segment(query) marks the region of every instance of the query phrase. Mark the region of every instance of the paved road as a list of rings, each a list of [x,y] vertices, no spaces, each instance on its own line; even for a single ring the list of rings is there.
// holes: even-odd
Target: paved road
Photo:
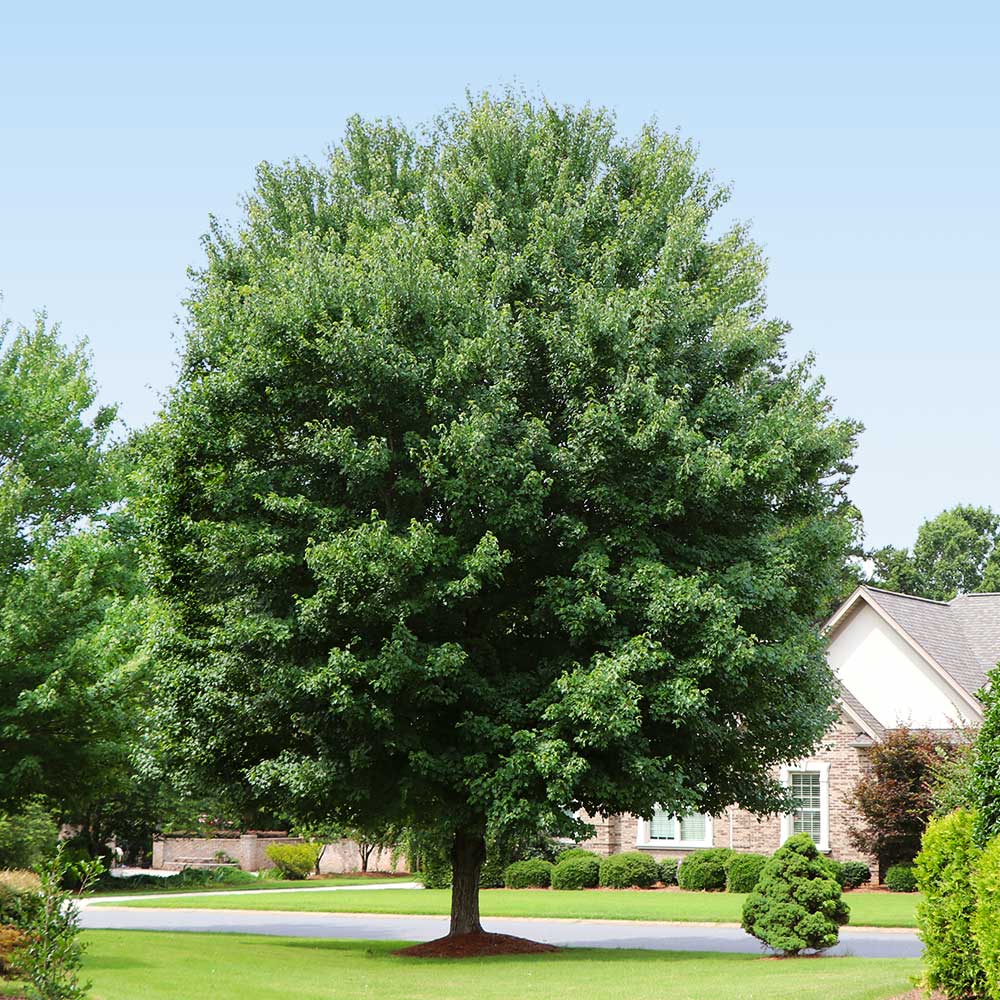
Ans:
[[[132,908],[103,906],[83,908],[82,921],[85,928],[241,933],[320,938],[417,941],[430,940],[447,933],[448,918],[423,916],[350,915],[344,914]],[[650,922],[499,918],[485,918],[484,929],[526,937],[561,946],[756,953],[761,951],[760,944],[736,926],[684,925]],[[878,958],[921,956],[922,946],[914,931],[843,929],[839,946],[828,954]]]

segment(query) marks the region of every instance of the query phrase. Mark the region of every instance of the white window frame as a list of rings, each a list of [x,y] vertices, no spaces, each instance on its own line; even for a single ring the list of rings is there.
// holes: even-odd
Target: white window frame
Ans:
[[[820,786],[820,839],[817,847],[820,852],[829,853],[831,849],[829,840],[830,824],[830,808],[829,781],[830,763],[825,761],[807,760],[781,767],[781,782],[787,788],[791,787],[791,773],[818,773]],[[781,844],[793,834],[793,814],[782,814],[781,819]]]
[[[703,840],[695,841],[670,841],[662,839],[652,839],[650,835],[651,821],[639,817],[637,823],[637,838],[636,843],[638,847],[665,850],[695,850],[713,846],[713,819],[711,815],[705,814],[705,836]]]

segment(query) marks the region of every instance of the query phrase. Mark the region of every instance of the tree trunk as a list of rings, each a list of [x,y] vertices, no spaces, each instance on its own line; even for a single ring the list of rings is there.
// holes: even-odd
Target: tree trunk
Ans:
[[[481,933],[479,902],[479,878],[486,851],[483,831],[461,831],[455,835],[452,851],[453,876],[452,881],[451,915],[449,935]]]

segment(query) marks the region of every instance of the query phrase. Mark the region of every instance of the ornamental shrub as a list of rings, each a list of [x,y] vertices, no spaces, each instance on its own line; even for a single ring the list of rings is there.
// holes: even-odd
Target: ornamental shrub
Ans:
[[[899,864],[889,868],[885,877],[885,885],[890,891],[905,893],[915,892],[917,887],[914,869],[912,864]]]
[[[574,856],[559,861],[552,870],[551,877],[551,885],[553,889],[561,889],[576,890],[595,887],[599,884],[600,868],[600,861],[595,857]]]
[[[271,859],[284,878],[298,880],[304,879],[315,871],[322,845],[315,843],[304,843],[300,844],[276,844],[268,845],[266,849],[267,856]]]
[[[737,893],[748,893],[754,890],[764,867],[768,860],[768,856],[755,853],[738,853],[728,859],[725,863],[726,891]]]
[[[40,799],[31,799],[24,803],[15,814],[0,813],[0,869],[28,869],[54,854],[58,841],[58,826]]]
[[[519,889],[532,888],[544,888],[550,886],[553,867],[551,862],[536,858],[514,862],[508,866],[504,875],[504,883],[507,888]]]
[[[424,854],[422,868],[423,884],[426,889],[442,889],[451,888],[453,875],[451,862],[443,852],[428,851]]]
[[[600,862],[601,858],[596,852],[580,847],[569,847],[558,852],[555,858],[555,865],[572,858],[587,858],[594,859]]]
[[[868,865],[860,861],[845,861],[839,863],[838,879],[843,889],[848,890],[856,889],[870,881],[872,876],[871,870]]]
[[[989,681],[978,694],[984,706],[984,719],[977,733],[971,768],[971,796],[975,805],[974,834],[977,845],[982,849],[994,838],[1000,835],[1000,667],[989,672]]]
[[[623,889],[628,888],[649,888],[660,880],[660,869],[654,858],[641,852],[634,851],[615,854],[603,859],[600,863],[599,884],[603,887]]]
[[[791,836],[764,866],[756,888],[746,900],[743,908],[742,925],[746,932],[756,937],[769,947],[786,955],[795,955],[805,950],[821,951],[837,944],[840,926],[849,922],[849,908],[842,898],[840,886],[809,836],[803,833]]]
[[[676,885],[678,876],[678,860],[674,858],[664,858],[659,863],[659,867],[660,881],[665,885]]]
[[[683,889],[694,891],[723,891],[726,887],[726,863],[737,853],[729,848],[709,848],[692,852],[680,864],[678,872],[678,884]]]
[[[980,858],[973,880],[976,897],[976,909],[972,921],[972,930],[978,949],[979,957],[988,987],[988,997],[1000,999],[1000,838],[995,838],[987,845]]]
[[[958,810],[948,816],[932,819],[923,837],[922,848],[915,861],[917,887],[925,896],[917,908],[917,922],[923,943],[927,987],[941,990],[951,1000],[984,996],[986,979],[972,932],[972,922],[977,907],[971,875],[978,864],[980,852],[973,839],[974,815],[966,810]]]

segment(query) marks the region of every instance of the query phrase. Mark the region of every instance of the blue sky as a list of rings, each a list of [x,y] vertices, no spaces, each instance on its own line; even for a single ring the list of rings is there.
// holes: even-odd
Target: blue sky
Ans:
[[[25,323],[43,306],[69,339],[88,337],[105,399],[119,401],[129,426],[147,423],[172,376],[186,267],[197,263],[209,213],[233,218],[258,160],[321,156],[351,113],[421,122],[472,90],[516,83],[559,103],[590,102],[616,110],[621,131],[631,134],[650,116],[700,143],[703,164],[732,187],[731,217],[747,220],[770,258],[770,311],[792,323],[790,354],[813,353],[841,412],[866,423],[853,490],[872,544],[909,544],[921,520],[958,501],[1000,505],[1000,332],[995,295],[1000,277],[1000,70],[1000,13],[986,3],[711,4],[633,2],[628,5],[513,2],[495,5],[290,3],[46,4],[44,21],[2,10],[0,25],[0,314]]]

